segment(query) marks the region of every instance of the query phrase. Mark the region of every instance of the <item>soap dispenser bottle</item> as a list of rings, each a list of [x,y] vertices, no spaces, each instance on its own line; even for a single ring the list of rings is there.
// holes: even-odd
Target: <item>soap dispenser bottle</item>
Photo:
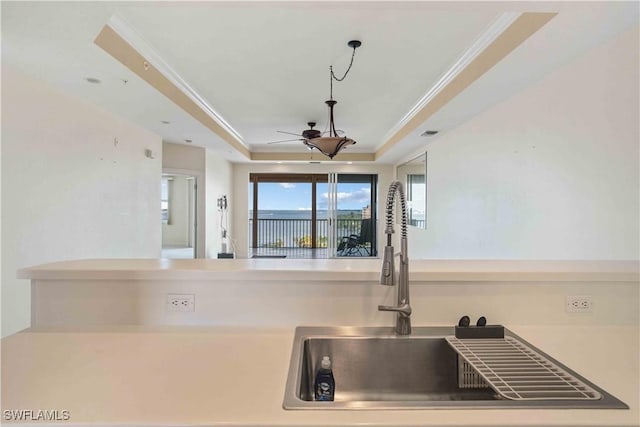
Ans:
[[[331,361],[328,355],[323,357],[320,368],[316,374],[314,386],[315,392],[315,401],[334,401],[335,383],[331,367]]]

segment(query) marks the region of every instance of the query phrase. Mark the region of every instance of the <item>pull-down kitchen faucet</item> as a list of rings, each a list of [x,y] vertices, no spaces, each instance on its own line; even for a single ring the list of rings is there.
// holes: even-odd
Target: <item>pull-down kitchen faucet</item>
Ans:
[[[392,245],[392,234],[394,233],[393,222],[393,207],[396,193],[400,195],[401,218],[401,233],[399,258],[400,264],[398,278],[397,306],[388,306],[378,305],[379,311],[392,311],[397,312],[396,326],[395,328],[397,335],[409,335],[411,332],[411,324],[410,317],[412,310],[410,305],[408,271],[407,228],[406,202],[402,183],[398,181],[393,181],[390,186],[387,197],[386,208],[386,227],[385,232],[387,236],[387,244],[384,249],[382,268],[380,283],[387,286],[393,286],[395,283],[394,249]]]

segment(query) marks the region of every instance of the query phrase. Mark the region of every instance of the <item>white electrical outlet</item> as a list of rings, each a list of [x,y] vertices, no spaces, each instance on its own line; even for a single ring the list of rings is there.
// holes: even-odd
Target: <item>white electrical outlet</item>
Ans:
[[[195,294],[167,294],[166,307],[166,311],[179,312],[191,312],[195,311]]]
[[[593,309],[593,302],[591,296],[566,296],[565,308],[567,313],[591,313]]]

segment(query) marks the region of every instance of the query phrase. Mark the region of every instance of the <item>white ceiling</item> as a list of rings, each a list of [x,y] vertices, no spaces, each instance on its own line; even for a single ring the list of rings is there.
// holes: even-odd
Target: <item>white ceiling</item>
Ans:
[[[346,68],[352,52],[346,41],[359,38],[364,44],[357,51],[353,68],[344,82],[334,84],[336,126],[358,142],[349,152],[374,152],[384,144],[386,135],[473,43],[505,12],[542,11],[559,13],[549,23],[387,153],[378,161],[396,162],[424,148],[429,141],[418,135],[426,129],[437,129],[443,133],[520,90],[589,49],[638,23],[638,2],[356,2],[199,2],[2,2],[2,62],[126,118],[162,136],[165,141],[181,143],[190,138],[194,144],[216,150],[232,162],[248,160],[92,42],[111,18],[125,23],[132,32],[239,133],[245,145],[253,151],[305,151],[300,142],[266,145],[268,141],[287,139],[276,131],[301,132],[309,121],[316,121],[321,130],[326,127],[330,64],[339,76]],[[87,83],[85,77],[96,77],[103,82],[98,85]]]

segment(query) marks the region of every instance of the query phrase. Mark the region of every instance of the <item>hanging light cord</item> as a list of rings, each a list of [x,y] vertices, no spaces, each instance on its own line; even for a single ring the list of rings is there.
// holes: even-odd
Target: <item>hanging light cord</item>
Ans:
[[[333,97],[332,95],[333,87],[333,81],[334,79],[339,82],[343,81],[345,79],[353,64],[355,53],[357,46],[354,46],[350,62],[348,67],[344,74],[341,78],[339,78],[334,74],[333,69],[331,64],[330,67],[330,98],[332,101]]]

